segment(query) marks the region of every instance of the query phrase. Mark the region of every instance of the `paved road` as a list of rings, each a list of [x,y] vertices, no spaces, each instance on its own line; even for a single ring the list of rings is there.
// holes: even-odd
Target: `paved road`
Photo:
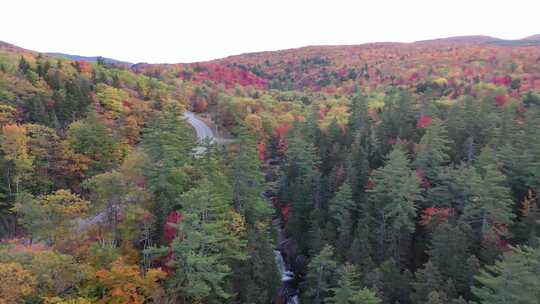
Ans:
[[[210,127],[193,113],[188,111],[187,111],[183,113],[186,120],[195,130],[199,141],[210,140],[211,142],[215,142],[217,138],[215,137],[214,133]]]
[[[204,121],[197,117],[195,113],[188,111],[184,112],[184,117],[189,124],[195,129],[197,137],[200,143],[205,140],[210,140],[210,143],[221,144],[227,144],[235,142],[233,139],[230,139],[216,136],[214,132]],[[196,153],[200,153],[199,148]]]
[[[214,133],[210,127],[206,123],[200,119],[192,112],[186,111],[183,116],[186,120],[196,131],[197,139],[201,142],[208,139],[212,143],[216,143],[223,144],[232,142],[233,140],[216,137]],[[104,222],[107,220],[107,210],[104,210],[91,217],[85,218],[81,218],[76,221],[80,230],[84,230],[91,225]],[[196,147],[195,150],[195,154],[201,154],[205,152],[205,147]],[[114,206],[120,210],[121,212],[122,207],[120,206]]]

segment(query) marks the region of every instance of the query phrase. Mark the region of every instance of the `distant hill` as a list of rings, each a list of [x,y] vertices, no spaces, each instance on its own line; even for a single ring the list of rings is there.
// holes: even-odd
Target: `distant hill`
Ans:
[[[540,41],[540,34],[536,34],[536,35],[529,36],[525,38],[521,39],[524,40],[535,40]]]
[[[23,54],[28,55],[33,55],[37,54],[37,52],[30,50],[25,49],[3,41],[0,41],[0,49],[1,51],[5,51],[11,53]]]
[[[417,41],[412,44],[423,45],[436,45],[459,44],[469,44],[467,45],[476,44],[488,44],[504,46],[535,46],[540,45],[540,34],[521,39],[511,40],[502,39],[494,37],[488,36],[479,35],[465,36],[458,36],[452,37],[418,41]]]
[[[457,36],[444,38],[440,38],[427,40],[423,40],[414,42],[416,44],[440,44],[453,43],[476,44],[481,44],[501,40],[501,39],[495,37],[480,35],[472,35],[468,36]]]
[[[536,40],[530,39],[521,39],[519,40],[500,40],[496,41],[488,42],[488,44],[492,44],[504,46],[540,46],[540,39]]]
[[[3,51],[14,54],[27,55],[36,55],[41,52],[25,49],[17,46],[0,40],[0,51]],[[56,52],[49,53],[42,53],[52,57],[56,57],[65,58],[69,60],[77,61],[79,60],[83,60],[91,62],[96,62],[99,56],[86,56],[74,55]],[[111,58],[103,57],[106,63],[113,64],[119,64],[124,65],[131,66],[134,64],[129,62],[119,60]]]
[[[44,53],[49,56],[56,57],[66,58],[70,60],[78,61],[79,60],[83,60],[91,62],[96,62],[97,60],[100,56],[84,56],[67,54],[63,53],[52,52],[50,53]],[[134,64],[132,63],[115,59],[112,58],[102,57],[105,61],[106,63],[113,64],[119,64],[131,66]]]

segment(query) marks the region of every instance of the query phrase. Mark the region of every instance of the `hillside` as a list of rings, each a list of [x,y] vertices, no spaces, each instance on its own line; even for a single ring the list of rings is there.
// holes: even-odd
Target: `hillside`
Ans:
[[[212,61],[187,64],[118,64],[114,62],[85,60],[78,56],[51,56],[0,42],[0,279],[0,303],[79,304],[104,303],[296,304],[300,303],[455,304],[478,303],[537,303],[540,278],[536,265],[540,265],[540,50],[535,40],[505,41],[483,36],[465,36],[410,43],[377,43],[341,46],[313,46],[277,51],[236,55]],[[216,131],[234,140],[198,142],[196,136],[207,138]]]
[[[130,66],[134,64],[132,63],[110,58],[98,56],[84,56],[61,53],[55,52],[57,53],[51,52],[53,53],[46,53],[46,55],[53,57],[57,57],[64,58],[75,61],[79,61],[82,60],[90,62],[97,62],[98,58],[102,58],[106,63],[113,64],[118,64]]]
[[[540,34],[536,34],[536,35],[529,36],[525,38],[522,39],[524,40],[535,40],[539,41],[540,39]]]
[[[485,81],[504,76],[523,79],[523,89],[537,86],[535,75],[539,73],[540,48],[534,47],[536,42],[522,44],[504,40],[494,40],[490,37],[482,36],[468,36],[417,42],[408,44],[400,43],[377,43],[349,46],[315,46],[279,51],[244,54],[211,61],[191,64],[161,65],[136,65],[135,72],[156,76],[165,74],[200,83],[206,80],[224,84],[228,88],[233,87],[237,84],[244,86],[251,85],[257,88],[271,88],[283,90],[301,90],[308,89],[317,91],[334,92],[340,88],[351,93],[356,82],[375,90],[388,85],[414,86],[430,80],[443,79],[453,85],[473,85],[478,77]]]
[[[454,43],[461,44],[483,44],[499,40],[501,39],[493,37],[488,36],[476,35],[469,36],[458,36],[443,38],[427,40],[417,41],[413,43],[418,44],[456,44]]]

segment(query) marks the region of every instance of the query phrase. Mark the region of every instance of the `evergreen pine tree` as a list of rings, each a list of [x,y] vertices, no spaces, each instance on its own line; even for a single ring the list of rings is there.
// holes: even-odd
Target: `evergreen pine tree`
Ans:
[[[479,299],[481,304],[492,304],[515,303],[531,304],[537,303],[540,298],[540,249],[535,249],[528,247],[517,247],[508,252],[504,253],[503,258],[494,265],[484,267],[476,278],[481,285],[480,287],[473,287],[473,293]]]
[[[378,297],[376,293],[371,290],[367,288],[363,288],[363,289],[353,295],[350,301],[351,304],[378,304],[382,303],[382,300]]]
[[[415,173],[409,168],[409,164],[405,152],[401,150],[400,146],[396,145],[393,150],[389,155],[384,167],[379,169],[374,172],[373,177],[374,187],[368,191],[370,205],[376,215],[374,217],[377,225],[379,257],[384,258],[391,252],[395,260],[399,263],[400,257],[400,241],[403,235],[413,232],[415,227],[416,207],[417,203],[421,201],[419,181]],[[391,241],[390,251],[386,248],[385,243],[389,238]]]
[[[359,274],[357,268],[350,264],[346,264],[340,268],[340,278],[336,287],[331,289],[332,295],[325,300],[325,303],[331,303],[340,304],[344,303],[351,304],[377,304],[382,302],[376,295],[374,292],[366,288],[361,289],[359,283]]]
[[[499,171],[495,162],[491,149],[487,148],[483,149],[478,161],[479,163],[476,172],[470,172],[465,180],[460,181],[469,188],[469,194],[463,212],[463,217],[475,227],[479,227],[481,237],[487,236],[490,231],[496,225],[508,225],[515,216],[512,212],[512,201],[509,189],[507,188],[505,176]],[[468,170],[476,170],[472,168]]]
[[[470,255],[469,250],[469,240],[466,231],[467,227],[463,225],[458,226],[454,226],[448,223],[442,223],[437,226],[433,232],[429,251],[430,261],[437,270],[446,277],[454,282],[458,293],[462,294],[468,291],[470,284],[470,278],[474,271],[471,266],[467,261]]]
[[[179,198],[182,208],[183,217],[177,227],[179,236],[171,243],[171,250],[175,271],[168,280],[168,291],[183,303],[194,303],[202,301],[208,303],[222,303],[233,296],[229,281],[232,273],[232,268],[247,259],[246,244],[244,240],[245,227],[239,217],[231,209],[228,199],[226,185],[219,178],[214,182],[202,181],[199,186],[188,191]]]
[[[260,163],[257,157],[255,138],[247,129],[241,129],[238,131],[240,142],[238,151],[234,154],[230,170],[230,178],[232,187],[234,208],[244,216],[249,224],[254,224],[258,221],[265,220],[270,216],[271,212],[268,204],[262,199],[261,194],[263,191],[263,177],[260,168]]]
[[[317,256],[314,257],[309,264],[305,282],[305,291],[302,296],[302,302],[306,303],[321,304],[331,293],[331,288],[337,283],[336,272],[337,263],[334,259],[334,248],[328,245],[326,245]]]
[[[351,237],[353,226],[353,220],[352,215],[355,210],[355,204],[352,198],[352,190],[348,183],[344,183],[340,188],[333,199],[329,203],[329,212],[333,225],[337,230],[338,242],[336,243],[338,249],[345,253],[351,241]],[[342,243],[338,246],[337,243]]]
[[[318,191],[320,176],[318,169],[320,162],[314,146],[301,137],[301,135],[296,133],[291,137],[287,154],[287,160],[283,170],[283,177],[281,184],[279,196],[281,201],[292,205],[292,211],[286,226],[287,230],[299,243],[303,250],[308,250],[308,238],[304,237],[306,231],[312,231],[311,226],[313,222],[313,212],[322,208],[318,202]]]
[[[421,304],[429,300],[432,292],[437,292],[441,296],[447,297],[444,293],[444,286],[445,288],[444,280],[442,275],[436,267],[429,260],[423,267],[423,268],[416,271],[415,276],[415,281],[411,284],[414,291],[411,295],[411,302],[417,304]]]
[[[448,152],[450,143],[448,138],[448,134],[445,127],[440,120],[434,119],[431,125],[427,127],[426,132],[420,142],[420,150],[418,153],[414,162],[415,167],[422,170],[428,180],[432,183],[437,183],[439,174],[441,167],[447,164],[449,160]]]
[[[195,140],[192,132],[188,127],[182,117],[182,113],[180,109],[177,105],[170,105],[165,108],[143,133],[141,144],[142,149],[147,158],[146,168],[144,172],[149,188],[155,195],[157,202],[157,208],[158,224],[162,222],[168,212],[174,210],[177,197],[178,197],[191,186],[192,181],[192,177],[187,174],[184,169],[190,165],[193,157],[193,150],[195,147]]]
[[[338,282],[337,287],[331,289],[331,295],[325,299],[325,303],[336,304],[346,303],[350,303],[354,295],[360,290],[359,283],[359,276],[358,271],[356,267],[350,264],[344,264],[340,269],[339,274],[339,278]]]

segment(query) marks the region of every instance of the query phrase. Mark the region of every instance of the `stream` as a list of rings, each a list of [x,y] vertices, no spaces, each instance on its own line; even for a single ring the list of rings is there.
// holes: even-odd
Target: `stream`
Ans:
[[[274,249],[274,255],[276,264],[280,273],[282,285],[283,295],[284,299],[285,297],[286,304],[299,304],[299,301],[296,288],[292,288],[288,283],[295,280],[295,275],[292,271],[288,270],[280,251]]]

